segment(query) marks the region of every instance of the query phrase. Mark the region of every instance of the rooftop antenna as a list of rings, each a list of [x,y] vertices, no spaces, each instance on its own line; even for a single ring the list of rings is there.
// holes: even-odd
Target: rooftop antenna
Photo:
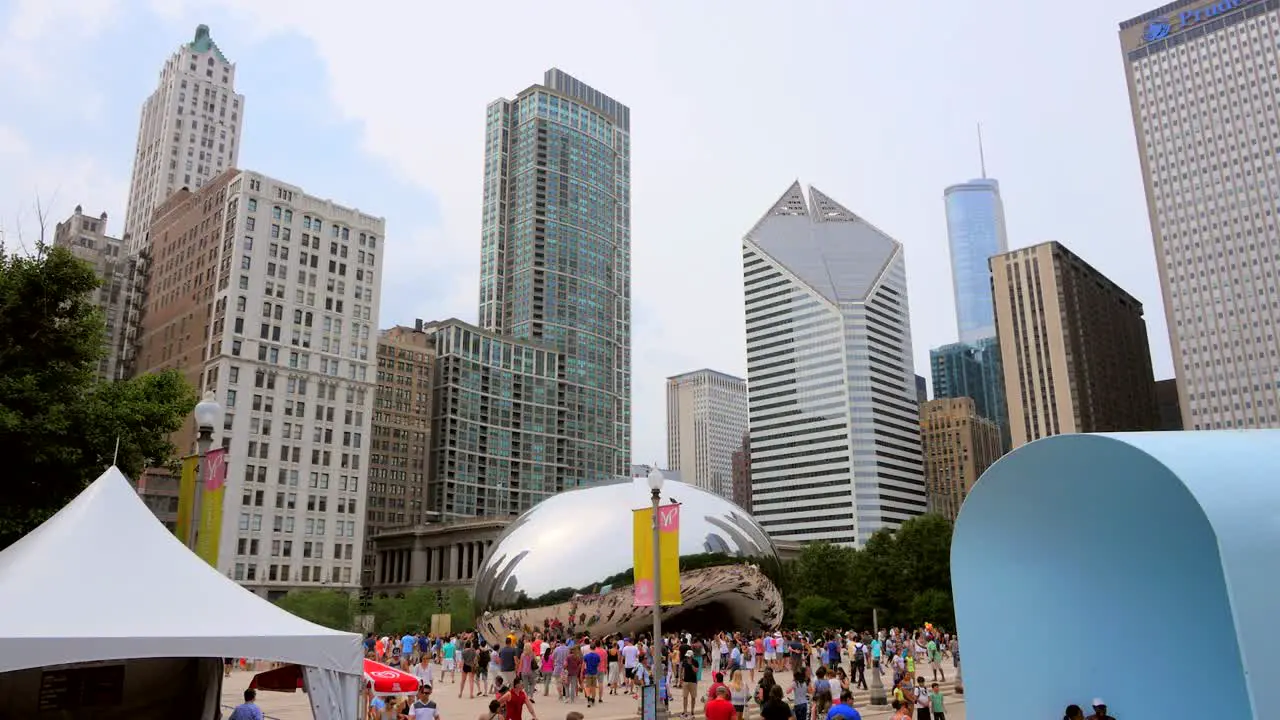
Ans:
[[[985,166],[985,157],[982,138],[981,123],[977,122],[977,132],[982,178],[986,180],[987,176]]]

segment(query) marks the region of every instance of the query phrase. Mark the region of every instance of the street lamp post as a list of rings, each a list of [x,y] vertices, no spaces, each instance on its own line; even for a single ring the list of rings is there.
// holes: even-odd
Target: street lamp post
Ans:
[[[206,392],[201,400],[194,408],[194,415],[198,429],[196,473],[192,504],[192,512],[189,524],[187,542],[190,549],[196,552],[201,512],[204,479],[203,474],[205,457],[211,448],[214,430],[222,415],[222,407],[216,400],[213,392]]]
[[[880,666],[881,658],[873,656],[872,661],[871,683],[869,688],[870,704],[874,706],[886,706],[888,701],[882,678],[882,671]],[[883,643],[878,625],[878,610],[873,607],[873,629],[875,633],[874,639]]]
[[[654,683],[655,717],[664,717],[660,693],[664,676],[663,664],[664,654],[661,618],[661,601],[662,595],[661,576],[660,529],[659,512],[660,496],[664,478],[660,471],[653,469],[648,476],[648,482],[651,494],[653,520],[652,529],[653,565],[653,635],[651,651]]]

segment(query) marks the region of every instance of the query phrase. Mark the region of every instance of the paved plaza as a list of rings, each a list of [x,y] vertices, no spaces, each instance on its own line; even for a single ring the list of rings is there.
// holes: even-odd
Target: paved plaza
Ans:
[[[587,707],[583,700],[570,704],[542,696],[540,690],[533,707],[540,720],[562,720],[568,711],[575,710],[582,713],[587,720],[633,720],[639,716],[639,703],[624,695],[606,696],[604,702],[592,708]],[[449,682],[437,682],[433,696],[440,710],[441,720],[474,720],[488,717],[487,708],[490,697],[458,698],[458,684]],[[259,693],[257,701],[268,720],[310,720],[312,714],[306,697],[301,691],[290,694],[264,691]],[[230,709],[242,701],[242,694],[253,676],[253,672],[237,671],[223,683],[224,717],[230,713]],[[947,720],[965,720],[966,716],[963,697],[954,694],[951,681],[941,685],[946,696]],[[864,717],[879,720],[892,714],[888,708],[874,708],[868,705],[866,692],[857,692],[854,705]],[[759,720],[759,712],[752,708],[750,719]],[[700,707],[696,720],[703,718]]]

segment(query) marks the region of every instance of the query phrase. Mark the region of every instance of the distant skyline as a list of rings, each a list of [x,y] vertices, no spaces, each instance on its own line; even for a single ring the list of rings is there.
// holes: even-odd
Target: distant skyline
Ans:
[[[903,243],[907,260],[915,372],[928,376],[928,349],[957,339],[942,190],[981,174],[973,123],[983,121],[987,175],[1000,179],[1011,249],[1057,239],[1144,303],[1157,378],[1171,376],[1168,341],[1117,32],[1119,22],[1154,9],[1159,1],[1089,0],[1069,11],[1039,3],[962,1],[931,7],[901,3],[862,5],[822,0],[786,14],[764,1],[692,3],[670,0],[602,7],[583,1],[440,7],[369,3],[361,14],[336,1],[252,3],[247,0],[5,0],[0,6],[0,218],[10,248],[35,237],[34,201],[38,193],[49,212],[48,234],[78,203],[90,214],[109,213],[108,233],[121,232],[139,111],[168,57],[203,23],[237,67],[236,82],[247,107],[239,165],[301,184],[309,191],[387,219],[387,262],[380,327],[451,317],[477,321],[485,109],[492,100],[534,83],[548,67],[559,67],[632,109],[632,294],[633,460],[665,458],[665,378],[700,367],[746,375],[740,241],[785,184],[803,176]]]

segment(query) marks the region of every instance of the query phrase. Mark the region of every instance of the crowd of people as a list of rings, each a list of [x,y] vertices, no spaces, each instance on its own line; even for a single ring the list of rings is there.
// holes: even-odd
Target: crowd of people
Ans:
[[[831,632],[816,635],[798,632],[721,633],[708,637],[688,633],[665,635],[662,644],[663,673],[657,684],[659,698],[669,709],[677,694],[680,718],[703,716],[710,720],[837,720],[861,720],[853,701],[855,691],[868,689],[867,672],[881,673],[896,719],[945,720],[945,696],[939,683],[947,682],[947,667],[959,663],[958,638],[928,625],[913,631],[894,629],[878,632]],[[490,713],[479,720],[523,720],[525,710],[536,720],[532,698],[540,695],[567,704],[582,702],[589,707],[616,699],[638,700],[643,687],[654,683],[650,637],[572,635],[559,626],[511,632],[495,646],[473,631],[445,637],[408,633],[399,638],[367,636],[364,647],[370,657],[412,673],[428,689],[438,681],[458,684],[458,697],[491,696]],[[395,715],[371,714],[372,720],[388,720]]]

